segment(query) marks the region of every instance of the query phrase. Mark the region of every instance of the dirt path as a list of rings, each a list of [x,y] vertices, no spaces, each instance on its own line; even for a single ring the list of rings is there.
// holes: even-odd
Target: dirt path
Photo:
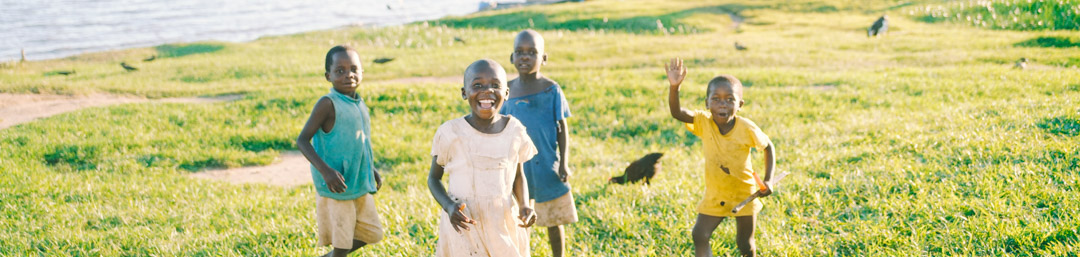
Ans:
[[[290,152],[286,152],[277,158],[273,164],[266,166],[259,166],[228,169],[211,170],[189,174],[189,176],[197,178],[217,180],[228,182],[235,184],[258,183],[288,187],[309,184],[313,183],[310,170],[310,164],[304,156],[295,150]]]
[[[236,94],[209,97],[172,98],[156,99],[150,99],[138,97],[103,94],[95,94],[78,96],[34,94],[18,94],[0,93],[0,130],[42,118],[86,108],[130,103],[153,102],[188,103],[213,103],[240,100],[244,95]]]

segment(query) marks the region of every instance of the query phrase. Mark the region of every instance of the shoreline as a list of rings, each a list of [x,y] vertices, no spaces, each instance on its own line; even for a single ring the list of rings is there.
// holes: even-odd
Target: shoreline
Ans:
[[[174,44],[187,44],[203,42],[249,43],[266,37],[283,36],[353,27],[387,27],[441,19],[447,17],[469,15],[480,11],[475,3],[467,3],[463,1],[440,1],[402,2],[387,4],[384,10],[380,4],[378,9],[367,8],[355,13],[342,13],[332,4],[314,7],[287,2],[270,2],[274,7],[267,10],[237,7],[243,3],[236,3],[217,8],[225,10],[221,13],[206,13],[211,7],[200,6],[196,3],[164,3],[151,6],[140,6],[142,12],[133,15],[130,11],[102,10],[92,13],[71,13],[66,16],[73,20],[62,23],[31,17],[20,17],[16,10],[40,7],[32,2],[10,7],[11,12],[1,11],[0,15],[10,15],[17,26],[11,28],[10,34],[4,35],[8,40],[0,41],[0,63],[11,63],[56,60],[89,54]],[[100,28],[106,23],[110,24],[107,29]],[[165,10],[180,5],[176,10]]]

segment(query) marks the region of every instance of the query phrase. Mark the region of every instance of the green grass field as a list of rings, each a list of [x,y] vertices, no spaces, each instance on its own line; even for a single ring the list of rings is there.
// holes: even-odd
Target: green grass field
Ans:
[[[317,98],[330,90],[322,76],[324,52],[337,43],[357,46],[367,69],[361,91],[372,111],[375,150],[386,184],[376,197],[388,237],[353,256],[430,256],[436,243],[438,208],[426,186],[431,138],[440,123],[466,114],[467,106],[458,96],[459,83],[435,82],[410,84],[384,81],[404,77],[460,75],[472,60],[491,57],[507,67],[514,33],[531,25],[547,39],[549,61],[542,71],[562,85],[571,104],[572,181],[581,221],[569,226],[571,256],[691,256],[690,232],[703,190],[701,144],[668,114],[663,62],[673,57],[684,57],[690,73],[682,93],[684,107],[704,108],[704,83],[717,74],[733,74],[747,85],[742,115],[755,121],[775,142],[778,169],[792,173],[775,195],[765,199],[757,228],[758,253],[764,256],[1077,256],[1080,248],[1080,84],[1080,35],[1072,29],[973,26],[967,22],[925,18],[929,10],[952,10],[954,4],[927,0],[684,1],[604,0],[496,11],[386,28],[349,28],[264,38],[248,43],[201,42],[88,54],[62,59],[0,65],[0,92],[73,94],[110,93],[154,98],[244,93],[243,100],[211,104],[143,103],[84,109],[0,130],[0,256],[314,256],[329,249],[316,246],[313,186],[286,188],[263,185],[235,185],[184,176],[205,169],[269,164],[280,152],[295,149],[294,140]],[[651,187],[606,185],[606,181],[635,159],[651,151],[664,151],[663,170]],[[726,221],[714,232],[713,247],[717,255],[737,256],[734,222]],[[867,39],[865,28],[883,13],[890,13],[891,27],[885,38]],[[550,255],[544,230],[532,230],[532,250],[537,257]],[[1013,62],[1024,56],[1032,61],[1027,70],[1012,69]],[[732,27],[731,11],[747,18],[737,30]],[[122,60],[142,69],[128,74],[119,67]],[[379,57],[398,58],[380,66],[369,61]],[[1052,19],[1061,15],[1024,15],[1026,19]],[[78,70],[74,76],[59,76],[55,70]],[[736,52],[735,40],[751,48]],[[155,62],[139,61],[149,55],[159,55]],[[655,28],[660,19],[667,31]]]

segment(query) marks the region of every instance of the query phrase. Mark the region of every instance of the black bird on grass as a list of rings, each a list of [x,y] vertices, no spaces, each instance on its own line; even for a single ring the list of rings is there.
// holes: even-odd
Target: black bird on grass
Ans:
[[[454,39],[454,41],[459,42],[463,44],[466,44],[466,41],[460,37],[459,36],[455,36]]]
[[[153,61],[156,59],[156,55],[153,55],[147,58],[143,59],[144,62],[148,62]]]
[[[383,64],[394,60],[396,58],[378,58],[372,61],[375,63],[378,64]]]
[[[868,28],[868,37],[873,37],[885,34],[888,28],[888,19],[887,15],[883,15],[878,19],[874,22],[870,28]]]
[[[139,69],[135,67],[129,65],[124,62],[120,62],[122,63],[120,64],[125,70],[130,72],[132,71],[136,71]]]
[[[741,51],[747,50],[748,48],[740,43],[736,41],[734,44],[735,49]]]
[[[624,171],[623,175],[610,178],[609,183],[623,184],[628,183],[635,183],[640,180],[644,179],[646,185],[651,185],[651,179],[660,171],[661,167],[658,161],[664,154],[658,152],[648,154],[641,158],[631,163]]]

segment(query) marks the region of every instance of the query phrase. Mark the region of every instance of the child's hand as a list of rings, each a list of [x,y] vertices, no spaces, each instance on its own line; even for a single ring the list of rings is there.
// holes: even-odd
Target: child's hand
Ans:
[[[334,193],[343,193],[347,188],[344,182],[344,179],[340,172],[331,168],[329,172],[333,174],[327,174],[327,172],[322,172],[323,178],[327,185],[329,190]]]
[[[376,191],[380,190],[382,185],[382,182],[380,174],[377,169],[373,168],[374,177],[377,187],[376,186]]]
[[[759,197],[763,197],[768,196],[774,193],[772,188],[772,184],[774,184],[770,182],[766,182],[762,184],[765,186],[765,189],[758,192]]]
[[[471,219],[465,215],[464,210],[466,208],[466,204],[462,202],[455,202],[451,210],[446,210],[450,218],[451,225],[456,231],[460,233],[462,229],[466,230],[470,230],[467,224],[475,224],[475,221]]]
[[[673,58],[670,63],[665,65],[667,76],[669,82],[671,87],[676,88],[680,86],[684,79],[686,75],[687,71],[683,65],[683,61],[679,58]]]
[[[567,182],[570,175],[570,171],[568,167],[564,166],[560,166],[558,173],[558,175],[561,181],[565,183],[566,182]]]
[[[518,226],[525,228],[530,227],[535,223],[536,219],[535,213],[533,209],[529,207],[521,206],[519,213],[519,219],[524,223]]]

